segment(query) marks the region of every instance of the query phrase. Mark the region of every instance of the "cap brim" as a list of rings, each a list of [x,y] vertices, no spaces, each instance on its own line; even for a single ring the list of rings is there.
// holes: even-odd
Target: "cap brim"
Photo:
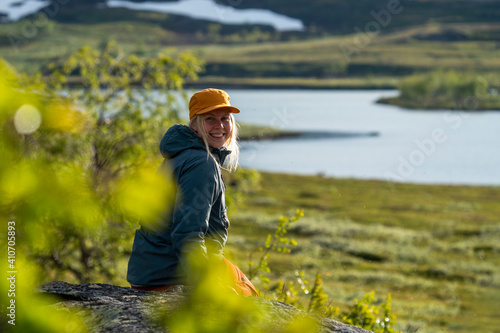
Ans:
[[[228,109],[230,113],[240,113],[240,110],[237,108],[236,107],[225,104],[221,104],[217,105],[214,105],[199,111],[195,114],[202,114],[219,109],[225,108]]]

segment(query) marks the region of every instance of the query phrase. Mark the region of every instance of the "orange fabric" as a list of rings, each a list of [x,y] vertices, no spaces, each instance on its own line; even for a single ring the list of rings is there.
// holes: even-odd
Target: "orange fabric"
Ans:
[[[228,274],[232,277],[234,283],[233,287],[239,295],[250,296],[258,296],[258,293],[255,287],[251,282],[239,268],[235,265],[225,258],[222,259],[225,264],[227,269]]]
[[[233,282],[231,286],[239,295],[250,296],[258,296],[258,292],[256,288],[241,270],[237,266],[233,264],[227,259],[223,257],[222,261],[226,266],[226,270]],[[164,291],[168,289],[178,285],[172,284],[174,285],[148,286],[137,286],[131,285],[131,288],[139,290],[154,291]]]

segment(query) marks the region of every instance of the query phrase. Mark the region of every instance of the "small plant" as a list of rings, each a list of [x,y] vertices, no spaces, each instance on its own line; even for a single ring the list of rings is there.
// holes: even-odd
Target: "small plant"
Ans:
[[[275,289],[275,299],[281,302],[289,304],[296,306],[298,305],[299,298],[298,295],[298,291],[295,289],[293,280],[288,282],[289,283],[282,282],[284,281],[279,280],[278,285]]]
[[[305,277],[305,272],[296,270],[295,274],[296,280],[286,282],[279,280],[275,289],[274,299],[300,308],[304,308],[299,295],[301,290],[308,302],[304,310],[328,318],[337,318],[346,323],[368,329],[376,333],[397,333],[393,328],[396,317],[392,312],[391,305],[391,294],[387,296],[386,300],[378,306],[374,304],[377,300],[373,291],[365,295],[362,300],[355,299],[353,307],[339,315],[339,308],[332,305],[333,301],[330,300],[323,287],[322,274],[316,274],[313,286]],[[287,253],[291,252],[290,246],[296,246],[298,242],[285,236],[292,225],[303,216],[303,210],[297,210],[295,216],[289,218],[281,216],[274,234],[268,234],[265,245],[257,250],[261,255],[257,266],[253,261],[249,260],[249,279],[257,278],[261,280],[265,289],[269,289],[270,280],[266,275],[270,273],[269,258],[272,252]],[[295,288],[297,283],[300,289]],[[381,318],[377,316],[380,312]]]
[[[325,292],[323,288],[323,281],[321,277],[321,274],[317,274],[315,280],[314,284],[311,291],[311,296],[309,302],[308,308],[308,312],[312,312],[328,318],[332,317],[337,316],[339,312],[339,308],[332,305],[332,301],[328,301],[328,296]]]
[[[388,294],[387,299],[379,306],[372,304],[377,301],[374,291],[364,295],[363,299],[359,300],[357,299],[354,300],[355,303],[350,310],[350,311],[342,313],[342,321],[348,324],[355,325],[372,331],[378,333],[393,333],[397,332],[393,328],[396,317],[392,312],[391,307],[391,295]],[[382,318],[375,316],[382,311]]]
[[[264,247],[260,247],[258,251],[261,255],[257,265],[251,260],[248,261],[249,269],[249,279],[257,278],[262,281],[264,288],[268,289],[270,281],[266,274],[270,272],[268,262],[271,252],[273,251],[281,253],[290,253],[291,251],[290,246],[296,246],[297,242],[293,239],[286,237],[286,235],[292,224],[296,223],[303,215],[303,210],[297,209],[295,216],[290,218],[286,217],[281,217],[278,222],[278,226],[273,234],[268,234]]]
[[[323,288],[323,281],[320,274],[317,274],[313,285],[311,288],[309,282],[305,277],[305,271],[295,271],[296,281],[299,285],[302,292],[309,300],[306,311],[317,314],[323,317],[330,318],[338,315],[339,311],[338,307],[334,307],[328,299],[328,296]],[[295,282],[291,281],[286,284],[280,280],[276,289],[276,300],[287,303],[302,308],[301,304],[298,303],[299,299],[298,292],[295,288]]]

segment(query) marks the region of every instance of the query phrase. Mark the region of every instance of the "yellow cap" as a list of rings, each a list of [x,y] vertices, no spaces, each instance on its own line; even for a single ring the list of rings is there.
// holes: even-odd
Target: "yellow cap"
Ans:
[[[238,113],[241,111],[239,109],[230,105],[230,100],[229,96],[225,91],[218,89],[209,88],[198,92],[194,94],[191,98],[189,104],[190,120],[196,115],[206,113],[218,109],[223,108],[227,108],[229,112],[234,113]]]

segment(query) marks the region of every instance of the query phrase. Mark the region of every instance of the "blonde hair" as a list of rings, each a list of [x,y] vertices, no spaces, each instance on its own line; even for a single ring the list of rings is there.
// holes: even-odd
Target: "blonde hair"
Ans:
[[[239,153],[240,152],[239,145],[237,141],[238,133],[238,126],[239,126],[236,122],[232,113],[229,113],[229,117],[232,125],[231,127],[231,131],[228,138],[223,147],[230,151],[231,151],[226,160],[226,165],[225,169],[229,171],[234,171],[238,167]],[[207,152],[208,156],[210,156],[216,160],[210,151],[210,147],[207,140],[208,134],[203,123],[204,119],[202,115],[194,115],[189,123],[189,127],[194,130],[195,126],[197,130],[196,132],[204,142]]]

